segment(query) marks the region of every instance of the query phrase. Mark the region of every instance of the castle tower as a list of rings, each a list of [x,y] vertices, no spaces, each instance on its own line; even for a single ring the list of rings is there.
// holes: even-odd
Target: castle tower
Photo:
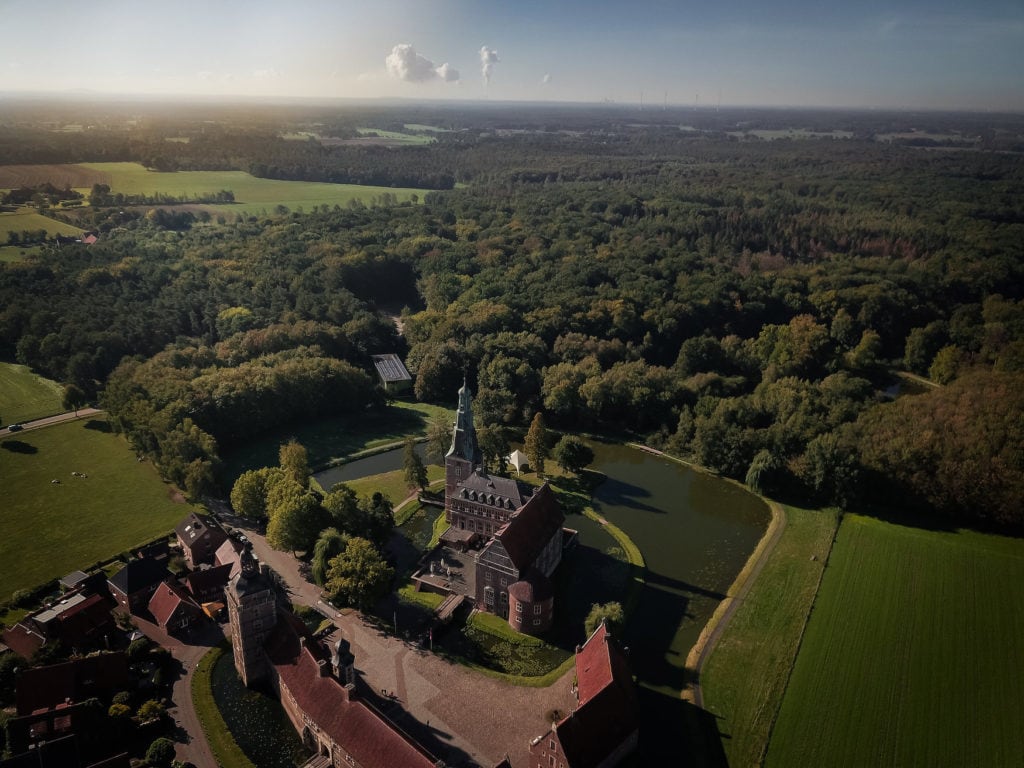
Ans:
[[[332,670],[336,678],[340,681],[343,686],[355,683],[354,663],[354,655],[351,651],[351,646],[349,642],[341,637],[336,643],[331,658]]]
[[[445,499],[446,519],[451,522],[450,514],[451,500],[459,483],[469,477],[475,467],[482,463],[482,457],[477,444],[471,405],[471,394],[465,381],[458,394],[459,400],[451,446],[445,457]]]
[[[263,574],[249,547],[241,554],[241,571],[226,586],[227,607],[231,631],[232,649],[236,668],[241,679],[246,686],[250,686],[267,674],[266,659],[263,648],[266,639],[276,623],[276,597],[270,580]]]

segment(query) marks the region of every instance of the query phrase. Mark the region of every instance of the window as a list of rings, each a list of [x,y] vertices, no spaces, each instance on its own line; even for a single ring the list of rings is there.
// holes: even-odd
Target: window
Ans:
[[[487,582],[491,582],[492,580],[492,573],[490,570],[486,570],[488,571],[485,571],[485,581]]]
[[[556,744],[553,740],[549,740],[549,749],[553,751],[557,751]]]
[[[516,609],[517,613],[522,613],[523,608],[521,603],[517,603],[516,605]]]
[[[540,615],[542,612],[542,605],[538,604],[534,605],[534,609],[533,611],[535,615]]]
[[[503,587],[507,587],[508,585],[508,581],[507,577],[501,577],[500,580],[500,586]]]
[[[540,626],[541,624],[541,619],[536,619],[536,617],[533,621],[533,626]]]

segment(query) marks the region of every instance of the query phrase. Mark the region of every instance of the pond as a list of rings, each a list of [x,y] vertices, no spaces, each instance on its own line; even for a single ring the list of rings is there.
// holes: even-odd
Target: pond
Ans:
[[[356,460],[315,473],[314,477],[321,487],[328,490],[335,484],[341,482],[346,482],[369,476],[402,469],[403,448],[399,448]],[[416,449],[422,460],[426,463],[426,443],[418,443]]]
[[[623,640],[630,647],[631,663],[643,686],[675,698],[686,685],[684,669],[687,654],[764,533],[771,513],[762,501],[739,486],[656,455],[620,444],[591,442],[596,458],[591,468],[607,476],[594,492],[593,509],[626,532],[643,553],[647,566],[646,583]],[[582,556],[595,558],[580,569],[593,575],[607,576],[609,585],[622,578],[610,556],[613,540],[600,528],[578,515],[569,515],[567,525],[581,529]],[[353,462],[317,475],[321,485],[402,468],[402,453],[400,449]],[[570,624],[580,623],[590,604],[576,606]],[[344,469],[344,477],[324,475]],[[569,639],[557,631],[563,644]]]

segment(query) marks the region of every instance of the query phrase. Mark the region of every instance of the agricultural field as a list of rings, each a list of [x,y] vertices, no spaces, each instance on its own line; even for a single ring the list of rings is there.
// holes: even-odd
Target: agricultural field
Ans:
[[[783,701],[767,754],[766,766],[819,765],[842,766],[981,766],[1024,765],[1024,664],[1024,606],[1018,586],[1024,581],[1024,541],[966,531],[935,531],[905,527],[871,518],[847,515],[842,524]]]
[[[83,230],[75,226],[54,220],[29,209],[25,209],[13,212],[0,212],[0,244],[6,244],[8,240],[8,232],[14,232],[46,230],[49,236],[61,235],[68,236],[81,234]]]
[[[96,183],[110,183],[110,177],[105,172],[77,164],[34,164],[30,165],[0,165],[0,189],[10,189],[35,186],[48,182],[60,189],[68,188],[88,190]]]
[[[31,587],[83,567],[169,532],[192,508],[174,500],[171,487],[163,482],[150,462],[140,462],[123,439],[110,433],[106,419],[93,417],[33,431],[0,435],[0,471],[6,501],[0,506],[0,597],[6,598],[16,590]],[[74,471],[86,477],[73,476]]]
[[[786,528],[741,606],[737,610],[702,672],[701,681],[705,708],[715,716],[723,747],[731,766],[758,766],[764,754],[774,717],[779,708],[828,554],[836,524],[836,513],[785,506]]]
[[[400,146],[401,145],[421,145],[433,143],[436,139],[430,136],[408,134],[395,131],[391,131],[373,128],[358,128],[357,131],[365,139],[380,139],[385,141],[390,145]],[[357,142],[362,141],[362,139],[356,139],[352,142]]]
[[[65,410],[62,405],[63,393],[61,386],[55,382],[35,374],[26,366],[8,363],[0,363],[0,424],[6,425],[61,413]]]

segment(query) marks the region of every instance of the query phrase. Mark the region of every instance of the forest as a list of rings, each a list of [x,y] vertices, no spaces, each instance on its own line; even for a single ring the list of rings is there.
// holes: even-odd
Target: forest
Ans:
[[[0,128],[0,161],[10,164],[137,160],[154,169],[235,169],[275,178],[418,186],[431,189],[419,203],[360,205],[204,221],[192,216],[142,215],[156,200],[131,207],[116,189],[101,190],[89,206],[60,213],[106,224],[96,244],[51,248],[0,267],[0,354],[79,387],[109,410],[115,425],[193,496],[218,488],[219,453],[268,428],[384,402],[372,376],[371,354],[398,351],[416,376],[415,397],[450,405],[465,375],[495,450],[522,433],[537,411],[560,430],[629,436],[775,495],[821,505],[906,507],[945,521],[1020,529],[1024,486],[1024,117],[757,111],[631,113],[623,108],[394,107],[354,108],[193,107],[174,112],[113,104],[86,132],[29,129],[67,119],[34,105],[11,111]],[[425,122],[445,129],[433,143],[406,147],[358,147],[281,136],[314,125],[320,136],[348,136],[358,125],[387,130]],[[764,140],[748,133],[752,127],[848,132],[849,138],[818,136]],[[915,132],[925,141],[878,141],[880,133]]]

